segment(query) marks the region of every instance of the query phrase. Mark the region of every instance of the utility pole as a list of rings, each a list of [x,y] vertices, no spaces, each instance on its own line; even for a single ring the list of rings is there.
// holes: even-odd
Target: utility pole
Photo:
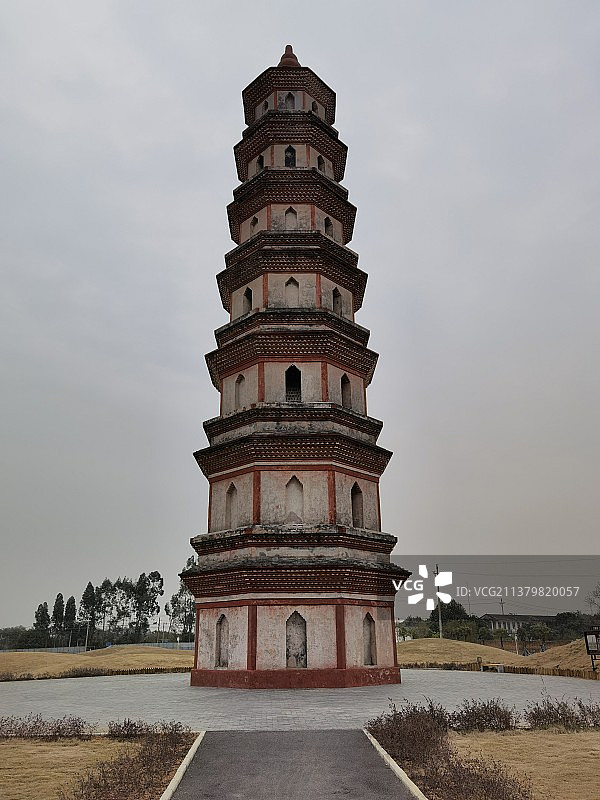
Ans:
[[[502,597],[501,597],[499,601],[501,606],[502,615],[504,616],[504,601]]]
[[[90,621],[90,617],[88,617],[87,625],[86,630],[85,647],[84,652],[87,652],[88,641],[89,631]]]
[[[443,637],[442,626],[441,600],[438,597],[438,611],[439,633],[439,638],[442,639]],[[436,568],[435,573],[436,578],[439,573],[439,568],[436,562]]]

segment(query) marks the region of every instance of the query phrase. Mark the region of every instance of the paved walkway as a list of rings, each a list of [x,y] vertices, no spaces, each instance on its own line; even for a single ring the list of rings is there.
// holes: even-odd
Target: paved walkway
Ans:
[[[412,796],[399,779],[388,767],[361,731],[336,731],[288,732],[207,732],[174,795],[173,800],[295,800],[340,800],[410,800]]]
[[[567,678],[452,671],[403,669],[401,685],[395,685],[328,690],[246,690],[190,687],[188,674],[145,675],[63,679],[0,683],[0,716],[39,713],[45,716],[77,715],[105,727],[110,720],[128,717],[150,721],[178,720],[196,730],[316,730],[361,728],[370,719],[386,711],[391,700],[396,703],[430,697],[452,710],[465,698],[478,697],[484,699],[499,697],[522,710],[530,699],[540,699],[545,688],[553,697],[593,699],[600,703],[600,682]]]

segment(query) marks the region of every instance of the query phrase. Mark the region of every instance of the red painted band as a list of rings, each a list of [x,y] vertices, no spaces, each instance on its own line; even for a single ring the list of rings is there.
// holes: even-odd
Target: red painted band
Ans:
[[[222,669],[206,670],[194,669],[191,673],[191,686],[209,686],[225,688],[265,689],[314,688],[344,688],[349,687],[401,683],[401,676],[399,667],[363,667],[359,668],[338,669],[334,668],[314,669],[248,670],[236,670]]]

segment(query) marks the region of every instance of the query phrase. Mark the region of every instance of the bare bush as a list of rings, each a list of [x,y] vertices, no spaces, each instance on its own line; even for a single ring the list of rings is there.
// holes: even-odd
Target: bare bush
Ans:
[[[122,721],[110,721],[108,727],[108,736],[122,741],[147,735],[155,732],[156,726],[140,720],[137,721],[127,718]]]
[[[516,728],[519,722],[519,715],[515,707],[509,707],[501,699],[495,698],[490,700],[470,699],[465,699],[455,712],[450,715],[449,726],[454,730],[460,732],[492,730],[490,731],[499,731],[512,730]]]
[[[367,729],[390,755],[402,766],[431,800],[532,800],[531,786],[527,780],[511,774],[500,764],[479,759],[460,759],[450,745],[447,730],[452,726],[453,716],[429,699],[424,705],[411,703],[399,708],[391,704],[389,713],[384,714],[368,723]],[[458,713],[461,725],[481,724],[486,720],[495,725],[514,720],[513,712],[507,717],[499,701],[489,708],[480,709],[477,700],[462,706]]]
[[[30,714],[24,717],[9,716],[0,718],[0,738],[16,737],[29,739],[34,738],[42,738],[52,740],[77,738],[76,739],[90,739],[96,726],[88,723],[80,717],[70,715],[59,718],[44,719],[40,714]]]
[[[533,729],[545,729],[553,727],[571,731],[581,730],[590,727],[600,727],[600,704],[592,701],[587,703],[578,698],[573,704],[564,699],[553,698],[546,692],[540,701],[529,701],[524,714],[525,721]]]
[[[127,720],[122,723],[113,723],[113,731],[118,729],[127,734],[124,738],[140,738],[141,746],[137,754],[123,753],[110,760],[102,762],[86,774],[73,789],[59,793],[60,800],[114,800],[114,798],[128,798],[128,800],[148,800],[157,796],[159,789],[163,787],[171,773],[182,759],[192,743],[194,736],[189,729],[176,722],[151,724],[136,722],[123,728],[124,722],[132,722]],[[139,730],[145,725],[150,732],[142,735],[129,733],[135,729]]]

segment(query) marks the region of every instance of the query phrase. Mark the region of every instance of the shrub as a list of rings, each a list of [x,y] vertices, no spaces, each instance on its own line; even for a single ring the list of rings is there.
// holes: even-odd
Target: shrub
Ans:
[[[600,704],[591,700],[587,703],[577,698],[573,704],[563,699],[552,698],[547,692],[540,701],[530,701],[524,713],[524,719],[533,729],[546,729],[552,727],[557,727],[566,730],[580,730],[590,727],[600,727]]]
[[[427,698],[425,703],[408,703],[399,709],[391,702],[390,711],[370,721],[366,728],[395,759],[417,763],[427,759],[433,750],[445,750],[448,745],[448,713],[442,706]]]
[[[110,760],[102,762],[87,773],[73,789],[59,793],[59,800],[114,800],[114,798],[126,798],[130,800],[141,800],[150,797],[156,796],[170,774],[186,753],[194,738],[189,728],[175,722],[165,722],[150,724],[126,720],[122,723],[111,723],[114,731],[119,730],[128,734],[127,738],[140,737],[141,747],[135,755],[125,752]],[[130,731],[145,729],[148,733],[131,735]]]
[[[513,730],[519,722],[519,716],[515,707],[509,707],[501,700],[496,698],[491,700],[465,699],[456,711],[450,715],[449,725],[454,730],[460,732],[493,730],[498,731]]]
[[[30,714],[24,717],[9,716],[0,718],[0,738],[16,737],[21,738],[44,738],[53,740],[73,738],[82,739],[90,739],[96,727],[89,724],[79,717],[70,715],[59,718],[44,719],[38,714]]]
[[[449,744],[448,729],[454,724],[475,726],[484,724],[505,725],[516,719],[514,711],[503,706],[500,701],[472,701],[463,703],[456,715],[449,715],[443,707],[428,699],[425,704],[409,703],[399,709],[391,703],[389,712],[369,722],[367,729],[393,758],[398,761],[431,800],[532,800],[531,786],[527,780],[511,774],[500,764],[479,759],[460,759]]]
[[[146,735],[155,732],[155,726],[149,723],[140,720],[136,721],[126,718],[122,722],[116,721],[109,722],[108,729],[108,737],[120,740],[126,740]]]

